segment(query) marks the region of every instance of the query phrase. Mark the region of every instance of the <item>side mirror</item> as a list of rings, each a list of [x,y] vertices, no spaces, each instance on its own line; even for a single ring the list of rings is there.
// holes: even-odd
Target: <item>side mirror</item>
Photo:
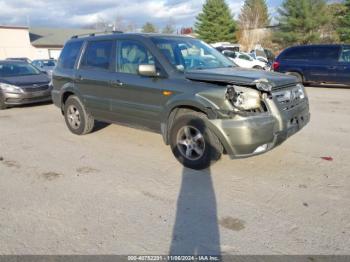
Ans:
[[[159,75],[156,69],[155,65],[151,64],[140,64],[138,68],[138,71],[139,75],[144,76],[152,77],[156,77],[159,76]]]

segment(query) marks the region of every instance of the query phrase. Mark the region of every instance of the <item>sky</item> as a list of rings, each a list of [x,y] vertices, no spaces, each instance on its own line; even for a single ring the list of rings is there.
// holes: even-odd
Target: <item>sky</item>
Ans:
[[[196,15],[200,12],[204,0],[0,0],[0,25],[17,25],[39,27],[83,27],[101,20],[108,21],[114,21],[117,19],[126,25],[133,24],[134,27],[139,28],[146,22],[153,22],[156,26],[161,27],[170,21],[178,28],[192,26],[194,23]],[[230,7],[234,16],[237,17],[244,0],[226,0]],[[281,4],[282,0],[267,0],[272,15],[276,14],[276,8]]]

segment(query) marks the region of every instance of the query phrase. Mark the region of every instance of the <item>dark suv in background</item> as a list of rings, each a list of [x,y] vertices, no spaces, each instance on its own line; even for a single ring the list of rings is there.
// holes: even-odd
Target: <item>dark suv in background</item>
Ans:
[[[191,37],[150,34],[130,34],[115,33],[98,36],[75,37],[66,43],[53,74],[53,86],[52,97],[55,104],[61,109],[68,127],[72,133],[79,135],[87,134],[93,130],[95,120],[119,123],[150,129],[162,134],[165,143],[170,145],[174,155],[183,165],[195,169],[202,169],[219,159],[224,152],[234,158],[253,156],[266,152],[279,145],[289,137],[297,132],[309,122],[309,106],[304,87],[294,77],[281,74],[240,68],[212,47],[202,41]]]
[[[296,76],[301,81],[305,83],[320,83],[339,84],[350,85],[350,45],[306,45],[304,46],[296,46],[285,49],[276,59],[273,65],[273,69],[277,72],[287,73]]]

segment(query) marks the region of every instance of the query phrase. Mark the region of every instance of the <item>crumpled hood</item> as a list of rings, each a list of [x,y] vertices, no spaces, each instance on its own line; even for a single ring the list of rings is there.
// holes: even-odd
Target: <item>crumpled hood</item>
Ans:
[[[50,81],[49,77],[46,74],[42,73],[44,74],[34,75],[21,76],[9,77],[0,77],[0,82],[9,84],[21,87],[22,86],[28,86],[36,84],[40,85],[43,84],[48,84]]]
[[[298,82],[296,77],[278,73],[260,70],[240,68],[241,67],[234,67],[232,68],[219,68],[199,70],[191,70],[185,72],[185,77],[190,80],[212,82],[223,82],[231,84],[240,85],[255,86],[254,80],[264,79],[271,83],[273,87],[278,87],[293,84]]]

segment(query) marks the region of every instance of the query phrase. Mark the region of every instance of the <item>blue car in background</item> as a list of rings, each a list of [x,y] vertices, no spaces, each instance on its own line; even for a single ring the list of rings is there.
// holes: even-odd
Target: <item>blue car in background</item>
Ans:
[[[310,83],[318,83],[339,84],[350,85],[350,45],[307,45],[303,46],[296,46],[285,49],[276,59],[273,65],[273,70],[277,72],[285,73],[296,76],[302,82],[307,84]]]

